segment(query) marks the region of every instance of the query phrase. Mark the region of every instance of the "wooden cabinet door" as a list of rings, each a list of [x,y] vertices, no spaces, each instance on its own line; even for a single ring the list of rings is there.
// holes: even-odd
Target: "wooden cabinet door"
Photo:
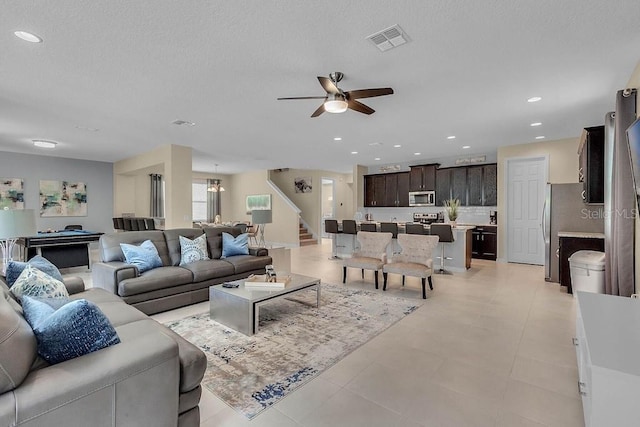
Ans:
[[[451,194],[452,198],[459,200],[461,206],[467,206],[467,168],[461,167],[463,168],[452,168],[451,179]]]
[[[424,190],[423,185],[423,180],[422,167],[417,166],[410,168],[409,177],[409,185],[410,191],[420,191]]]
[[[604,203],[604,126],[586,128],[587,133],[586,154],[585,190],[586,203]]]
[[[497,206],[497,164],[492,164],[483,166],[483,178],[482,182],[483,190],[483,206]]]
[[[375,207],[375,195],[374,176],[364,176],[365,191],[365,195],[364,206],[367,207]]]
[[[409,207],[410,172],[402,172],[397,174],[397,199],[398,201],[397,206],[402,207]]]
[[[474,230],[472,232],[472,256],[475,258],[480,258],[480,256],[482,252],[481,237],[482,233],[480,231]]]
[[[427,191],[432,191],[436,190],[436,165],[430,165],[428,166],[423,166],[422,171],[423,189]]]
[[[495,232],[486,231],[482,233],[482,255],[483,259],[496,260],[497,256],[497,233]]]
[[[389,174],[384,176],[385,180],[385,187],[384,206],[391,207],[397,207],[397,198],[398,174]]]
[[[468,168],[467,172],[468,192],[468,206],[483,206],[483,166],[474,166]]]
[[[450,198],[451,171],[450,169],[438,169],[436,172],[436,206],[440,207],[444,207],[444,201]]]
[[[374,206],[379,207],[384,206],[386,193],[386,181],[385,176],[381,175],[375,175],[373,181],[375,197],[374,198]]]

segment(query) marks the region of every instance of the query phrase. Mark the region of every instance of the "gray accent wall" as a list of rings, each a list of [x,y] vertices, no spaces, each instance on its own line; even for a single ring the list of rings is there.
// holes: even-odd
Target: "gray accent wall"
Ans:
[[[6,152],[0,152],[0,178],[22,178],[24,182],[25,208],[36,210],[36,223],[38,230],[54,229],[59,230],[70,224],[81,224],[85,230],[104,232],[112,232],[113,200],[113,163],[16,153]],[[63,180],[75,182],[84,182],[87,186],[88,215],[84,217],[50,217],[40,218],[39,213],[40,206],[39,197],[39,180]]]

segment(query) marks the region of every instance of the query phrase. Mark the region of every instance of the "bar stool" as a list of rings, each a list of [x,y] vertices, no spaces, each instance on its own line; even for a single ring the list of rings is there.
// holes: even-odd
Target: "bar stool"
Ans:
[[[123,218],[123,229],[126,231],[132,231],[132,222],[131,218]]]
[[[342,233],[338,227],[338,221],[334,219],[325,219],[325,233],[332,235],[332,255],[329,259],[331,260],[340,258],[337,255],[337,235]]]
[[[145,218],[146,229],[149,230],[155,230],[155,222],[153,218]]]
[[[387,232],[392,233],[392,254],[400,253],[396,249],[397,245],[398,229],[397,223],[393,222],[380,222],[380,232]]]
[[[146,227],[146,223],[144,218],[136,218],[136,221],[138,225],[138,229],[139,231],[143,231],[147,229]]]
[[[376,232],[377,230],[377,225],[374,223],[361,223],[360,227],[360,231],[372,232]]]
[[[439,243],[441,243],[441,256],[435,258],[440,258],[440,268],[438,273],[443,274],[452,274],[449,272],[445,271],[445,260],[453,260],[453,258],[445,256],[445,245],[452,243],[455,241],[453,234],[451,224],[431,224],[430,229],[430,234],[439,236]]]
[[[354,253],[356,250],[356,241],[357,229],[357,225],[355,220],[343,220],[342,223],[342,233],[344,234],[348,234],[352,236],[352,246]]]
[[[408,223],[405,225],[406,229],[406,234],[410,234],[427,235],[427,231],[422,224],[412,223],[414,224]]]

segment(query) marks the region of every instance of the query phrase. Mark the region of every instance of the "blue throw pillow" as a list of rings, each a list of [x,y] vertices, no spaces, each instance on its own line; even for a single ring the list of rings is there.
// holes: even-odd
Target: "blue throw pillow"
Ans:
[[[248,244],[248,234],[241,234],[234,238],[231,234],[224,232],[222,234],[222,254],[221,259],[232,256],[239,255],[249,255]]]
[[[39,255],[36,255],[27,262],[10,261],[7,265],[6,272],[6,281],[8,286],[11,287],[23,271],[27,265],[30,265],[45,273],[59,281],[63,281],[62,276],[57,267],[45,258]]]
[[[21,300],[25,318],[32,328],[36,337],[38,353],[50,364],[55,364],[102,349],[121,342],[114,328],[101,310],[92,302],[82,299],[69,302],[57,309],[53,308],[59,303],[53,303],[54,307],[44,301],[26,296]]]
[[[138,246],[129,244],[121,243],[120,246],[125,257],[126,263],[135,265],[141,273],[158,267],[162,267],[163,265],[162,261],[154,244],[150,240],[146,240]]]

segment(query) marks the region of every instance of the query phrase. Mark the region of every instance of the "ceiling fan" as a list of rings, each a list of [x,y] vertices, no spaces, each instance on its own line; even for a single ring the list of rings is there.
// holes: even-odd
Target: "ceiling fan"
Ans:
[[[326,100],[312,113],[311,117],[317,117],[324,112],[335,113],[341,113],[349,109],[369,115],[376,111],[356,99],[390,95],[394,93],[393,88],[382,88],[362,89],[350,91],[343,91],[336,85],[342,80],[345,75],[341,72],[334,72],[329,75],[329,78],[319,76],[317,77],[321,85],[327,93],[325,96],[291,97],[276,98],[279,100],[320,99]]]

